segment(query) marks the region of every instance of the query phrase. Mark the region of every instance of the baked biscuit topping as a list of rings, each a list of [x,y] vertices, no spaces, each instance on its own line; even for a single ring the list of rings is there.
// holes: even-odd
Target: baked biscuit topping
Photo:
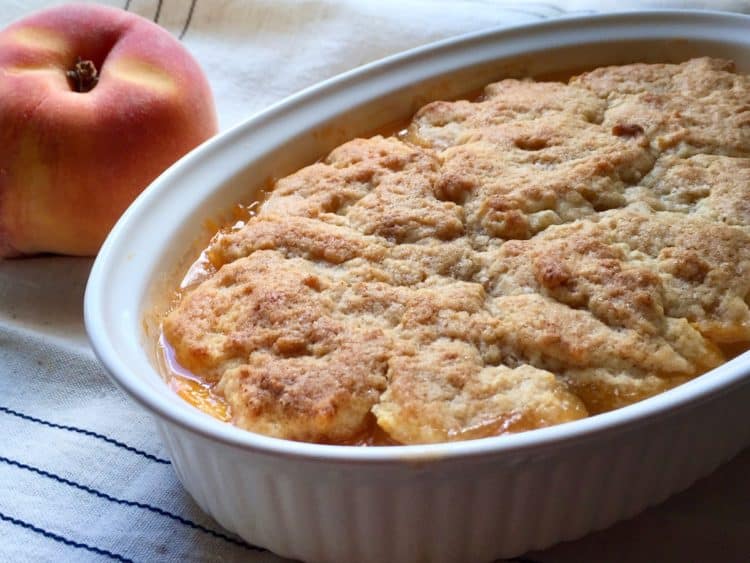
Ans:
[[[186,290],[162,328],[179,364],[210,384],[230,408],[232,420],[239,427],[273,436],[317,442],[349,443],[375,424],[395,442],[409,444],[477,438],[557,424],[626,405],[671,388],[724,362],[719,345],[750,341],[750,82],[726,61],[699,58],[679,65],[635,65],[601,68],[565,83],[506,80],[488,86],[480,101],[434,102],[421,109],[401,137],[356,139],[334,150],[326,159],[278,181],[256,215],[243,226],[216,234],[205,254],[215,271]]]

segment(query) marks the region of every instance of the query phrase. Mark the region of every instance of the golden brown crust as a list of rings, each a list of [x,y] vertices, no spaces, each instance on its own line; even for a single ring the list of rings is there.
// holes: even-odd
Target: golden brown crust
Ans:
[[[698,58],[679,65],[663,64],[648,65],[642,64],[601,68],[571,80],[574,86],[586,88],[607,101],[608,106],[602,126],[611,127],[621,123],[637,124],[643,128],[653,148],[660,152],[671,151],[684,155],[703,153],[736,156],[747,156],[750,149],[750,108],[747,104],[750,77],[734,73],[734,64],[729,61],[705,58]]]
[[[508,80],[489,85],[480,101],[436,102],[420,109],[404,137],[360,139],[341,145],[324,160],[279,181],[258,213],[242,227],[217,234],[206,253],[218,272],[186,292],[163,326],[180,364],[216,385],[231,406],[234,424],[260,433],[301,440],[343,443],[360,434],[373,418],[392,438],[406,444],[482,437],[550,425],[623,406],[664,391],[723,362],[717,343],[750,341],[750,140],[747,129],[749,85],[726,61],[698,59],[678,65],[633,65],[598,69],[563,84]]]
[[[387,390],[373,410],[381,427],[400,443],[436,442],[469,439],[521,429],[536,428],[583,418],[587,412],[581,401],[550,373],[525,365],[514,368],[503,366],[485,366],[476,347],[460,341],[440,339],[425,346],[414,347],[411,352],[394,357],[390,364],[391,376]],[[519,402],[530,407],[522,411],[518,409]]]

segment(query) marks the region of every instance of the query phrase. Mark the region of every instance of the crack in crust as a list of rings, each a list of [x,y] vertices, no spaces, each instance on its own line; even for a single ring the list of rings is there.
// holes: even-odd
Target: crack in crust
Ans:
[[[242,228],[216,234],[206,253],[217,272],[189,291],[164,321],[164,332],[181,365],[216,385],[232,408],[234,423],[249,430],[297,440],[344,442],[362,433],[372,419],[398,443],[418,443],[475,438],[557,424],[623,406],[671,388],[724,362],[718,344],[750,341],[750,83],[726,61],[697,59],[678,65],[634,65],[601,68],[563,83],[505,80],[488,86],[480,101],[433,102],[419,110],[402,138],[355,139],[334,150],[327,158],[279,181],[258,213]]]

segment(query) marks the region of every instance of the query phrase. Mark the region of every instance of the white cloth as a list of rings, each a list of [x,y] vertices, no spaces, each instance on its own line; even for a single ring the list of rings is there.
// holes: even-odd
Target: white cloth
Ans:
[[[82,321],[82,296],[91,261],[86,259],[48,257],[0,262],[0,539],[0,561],[96,561],[110,559],[141,561],[280,561],[275,555],[245,545],[201,512],[179,485],[148,416],[111,384],[89,348]],[[555,17],[568,13],[640,7],[697,6],[750,12],[749,1],[699,2],[614,2],[560,1],[537,2],[392,0],[388,1],[326,0],[197,0],[112,0],[108,2],[155,20],[180,37],[204,68],[213,87],[223,130],[295,91],[356,66],[417,45],[464,32]],[[750,479],[750,450],[685,493],[627,523],[529,557],[536,561],[630,561],[743,560],[750,552]],[[59,3],[39,0],[0,0],[0,27],[42,6]]]

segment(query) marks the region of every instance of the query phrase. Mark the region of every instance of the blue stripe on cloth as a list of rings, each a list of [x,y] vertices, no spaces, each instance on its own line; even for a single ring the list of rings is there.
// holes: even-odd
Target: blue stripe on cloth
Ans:
[[[111,552],[107,550],[72,540],[39,527],[19,519],[7,515],[0,512],[0,520],[7,522],[26,529],[50,539],[68,546],[81,549],[125,563],[134,563],[133,560],[127,558],[119,554]]]
[[[119,441],[109,437],[92,431],[71,426],[63,425],[44,420],[22,413],[0,405],[0,412],[49,427],[77,433],[98,439],[126,450],[155,462],[163,464],[170,464],[169,460],[160,458]]]
[[[132,501],[117,498],[82,484],[73,481],[47,471],[25,464],[21,462],[0,456],[0,462],[31,472],[83,491],[98,497],[117,504],[143,509],[169,518],[189,527],[206,533],[216,538],[221,539],[237,546],[256,551],[265,551],[265,549],[228,536],[220,532],[215,531],[178,515],[148,504]]]
[[[190,26],[195,8],[197,0],[191,0],[191,3],[186,20],[182,30],[178,37],[181,41],[186,34]]]
[[[550,3],[540,2],[526,2],[524,5],[527,7],[537,7],[549,10],[558,14],[565,14],[567,11],[557,6]]]

